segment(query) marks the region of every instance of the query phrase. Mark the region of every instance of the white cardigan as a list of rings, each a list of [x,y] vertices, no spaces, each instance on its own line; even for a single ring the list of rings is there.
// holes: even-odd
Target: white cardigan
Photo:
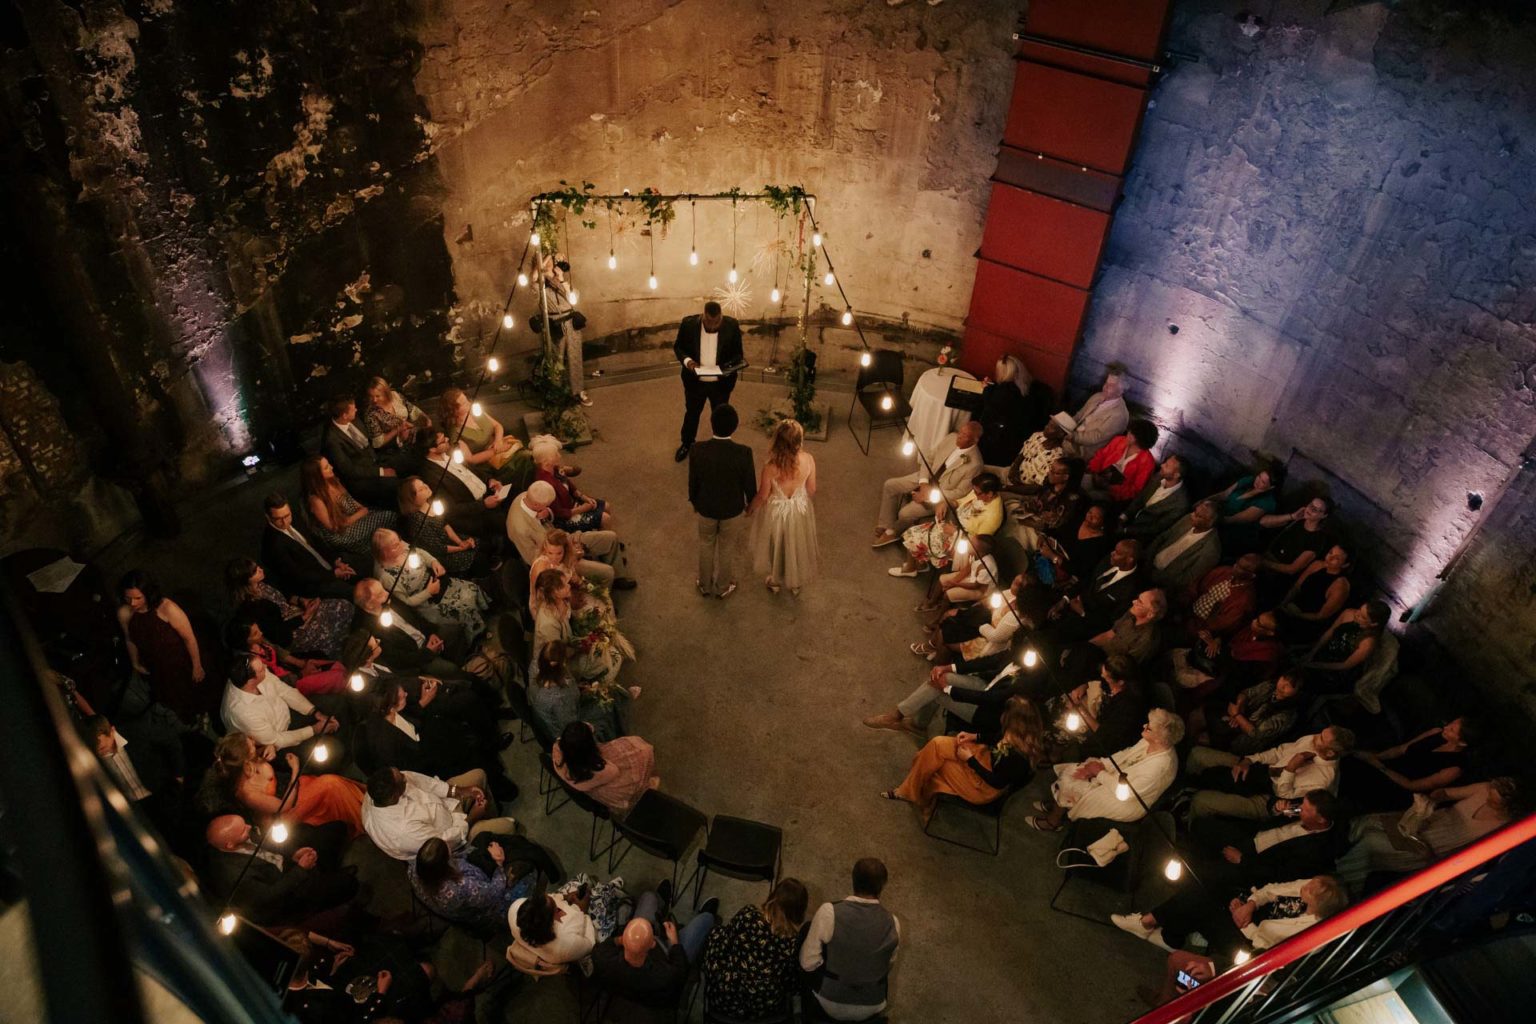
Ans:
[[[1117,799],[1114,791],[1120,778],[1108,758],[1095,758],[1104,768],[1090,780],[1074,779],[1072,775],[1082,763],[1057,764],[1054,768],[1057,778],[1053,790],[1057,802],[1068,809],[1068,816],[1073,820],[1097,818],[1128,822],[1140,820],[1146,813],[1134,795],[1125,800]],[[1148,806],[1153,805],[1172,784],[1178,774],[1178,758],[1174,748],[1153,752],[1145,739],[1115,754],[1114,759],[1125,773],[1129,784]]]

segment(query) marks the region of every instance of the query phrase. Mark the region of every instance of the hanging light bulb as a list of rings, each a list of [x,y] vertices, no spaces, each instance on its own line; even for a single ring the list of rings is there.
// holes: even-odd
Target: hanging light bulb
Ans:
[[[842,314],[841,321],[844,326],[851,325],[853,321],[853,315],[851,309],[848,309]]]
[[[943,499],[943,494],[939,488],[933,486],[928,493],[928,499],[931,504],[937,504]]]
[[[579,292],[575,289],[571,289],[568,293],[568,298],[569,304],[573,307],[577,305],[579,298]]]
[[[285,843],[289,836],[289,830],[286,824],[281,821],[277,821],[270,828],[267,834],[269,838],[273,843],[278,844]]]
[[[1064,719],[1064,726],[1070,732],[1075,733],[1081,729],[1082,725],[1082,720],[1080,715],[1076,712],[1069,712]]]
[[[915,442],[909,437],[903,440],[901,447],[901,452],[904,457],[911,457],[915,452]]]
[[[430,514],[435,517],[442,516],[444,512],[444,504],[441,499],[433,499],[429,507]]]
[[[420,557],[415,551],[411,551],[408,555],[406,561],[407,568],[414,569],[419,567],[421,563]]]
[[[492,356],[487,361],[487,368],[488,372],[493,374],[499,371],[500,367],[500,363],[497,357]]]
[[[530,234],[530,244],[536,247],[540,245],[541,241],[541,237],[539,232],[535,230]]]
[[[823,281],[825,286],[831,287],[834,283],[835,279],[833,272],[829,270],[824,276]]]
[[[381,626],[385,628],[392,626],[394,619],[392,612],[386,608],[379,615],[378,620]]]
[[[967,554],[970,549],[970,544],[967,538],[962,536],[958,538],[954,546],[957,553],[963,555]]]
[[[452,461],[456,464],[464,464],[465,457],[462,448],[454,448],[452,455]]]
[[[888,393],[881,398],[880,404],[881,410],[889,411],[894,408],[894,400]]]
[[[817,231],[812,234],[812,245],[819,248],[822,244],[822,237],[821,232]]]
[[[510,330],[514,327],[515,320],[512,314],[508,313],[502,317],[502,325],[503,329]]]
[[[1122,773],[1115,787],[1114,793],[1116,798],[1121,801],[1128,801],[1131,796],[1131,787],[1125,775]]]
[[[781,290],[775,285],[770,292],[770,301],[775,303],[781,300]]]
[[[872,353],[866,350],[867,351],[862,352],[859,358],[859,365],[866,368],[872,365]]]
[[[1171,858],[1165,865],[1164,870],[1164,874],[1167,879],[1171,881],[1178,881],[1182,875],[1183,867],[1181,861],[1175,858]]]
[[[477,400],[471,404],[471,412],[473,416],[478,417],[482,415],[483,407]]]
[[[612,270],[616,270],[618,263],[616,256],[613,252],[610,252],[607,262],[608,269]]]
[[[648,286],[650,290],[657,290],[658,286],[658,278],[653,274],[648,277]]]
[[[739,275],[736,267],[732,266],[728,273],[728,282],[733,284],[737,282],[739,278]]]
[[[1234,966],[1240,966],[1248,962],[1251,958],[1252,954],[1246,949],[1238,949],[1233,957],[1233,962]]]
[[[217,925],[220,932],[226,936],[230,935],[235,931],[237,923],[236,916],[232,913],[225,913],[218,918]]]
[[[361,672],[352,674],[349,680],[349,687],[354,692],[362,692],[365,687],[365,678]]]
[[[1001,593],[993,593],[989,599],[989,606],[994,610],[999,609],[1003,606],[1004,600]]]
[[[699,258],[696,249],[690,250],[689,262],[691,266],[697,266],[699,262]]]
[[[312,759],[317,763],[324,763],[328,761],[329,755],[328,747],[324,744],[320,743],[313,748],[312,755]]]
[[[518,273],[517,282],[520,287],[527,287],[529,283],[529,279],[527,273]]]
[[[1033,648],[1027,648],[1023,654],[1022,661],[1025,668],[1034,668],[1039,662],[1039,653]]]

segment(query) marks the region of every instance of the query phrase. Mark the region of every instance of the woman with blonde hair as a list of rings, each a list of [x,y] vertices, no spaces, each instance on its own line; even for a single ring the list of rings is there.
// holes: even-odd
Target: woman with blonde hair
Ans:
[[[560,465],[563,445],[557,437],[545,434],[532,437],[528,446],[535,468],[535,479],[548,482],[555,490],[555,500],[550,506],[553,526],[569,531],[600,530],[611,529],[611,504],[601,499],[592,498],[579,491],[569,478],[579,471]]]
[[[448,576],[445,567],[427,551],[407,545],[396,531],[382,528],[373,534],[374,576],[394,599],[415,608],[424,620],[439,626],[456,624],[462,627],[467,640],[472,645],[485,630],[484,613],[489,607],[488,595],[477,584]]]
[[[313,455],[302,461],[300,473],[302,492],[315,532],[327,543],[349,554],[367,555],[371,536],[376,530],[392,526],[397,518],[393,512],[372,510],[358,502],[348,491],[336,474],[328,459],[322,455]]]
[[[953,795],[975,805],[989,804],[1013,788],[1025,786],[1045,759],[1044,727],[1038,709],[1025,697],[1012,697],[1006,704],[997,729],[984,736],[966,732],[932,738],[915,756],[906,779],[898,788],[880,793],[885,799],[906,801],[916,805],[925,823],[931,818],[940,794]]]
[[[276,774],[270,762],[271,747],[262,748],[247,734],[233,731],[217,743],[210,772],[225,796],[250,811],[266,825],[281,818],[316,826],[338,821],[344,823],[353,839],[361,833],[364,789],[360,783],[336,774],[302,775],[298,758],[292,751],[284,755],[289,771],[289,782],[280,795]]]
[[[383,377],[375,376],[370,379],[367,389],[368,408],[363,418],[367,435],[376,455],[381,462],[399,469],[411,461],[409,449],[418,437],[418,431],[430,430],[431,420],[424,412],[393,389]]]
[[[709,1015],[721,1014],[742,1020],[765,1019],[788,1005],[797,976],[798,937],[808,909],[808,892],[803,882],[790,876],[779,881],[763,905],[747,904],[728,921],[711,931],[704,958],[703,973]]]
[[[794,595],[816,574],[818,554],[814,508],[811,501],[816,491],[816,467],[814,458],[802,449],[804,433],[801,424],[791,418],[778,423],[773,433],[769,456],[761,472],[758,492],[748,509],[749,515],[762,511],[754,520],[755,569],[764,575],[767,588],[775,594],[787,585]]]

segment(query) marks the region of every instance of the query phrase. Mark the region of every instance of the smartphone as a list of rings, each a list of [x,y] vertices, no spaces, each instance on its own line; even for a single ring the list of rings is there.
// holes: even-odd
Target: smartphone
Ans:
[[[1176,975],[1176,984],[1181,992],[1186,992],[1197,987],[1201,984],[1200,980],[1196,978],[1185,970],[1179,970]]]

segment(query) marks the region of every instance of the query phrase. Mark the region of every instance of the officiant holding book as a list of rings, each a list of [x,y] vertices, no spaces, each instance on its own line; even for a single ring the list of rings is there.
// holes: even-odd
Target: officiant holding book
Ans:
[[[696,438],[702,411],[707,399],[712,411],[728,403],[736,382],[737,373],[745,366],[741,328],[735,319],[724,315],[718,301],[705,302],[702,315],[686,316],[681,322],[673,348],[674,354],[680,364],[685,403],[680,445],[675,454],[675,461],[682,462],[687,458]]]

